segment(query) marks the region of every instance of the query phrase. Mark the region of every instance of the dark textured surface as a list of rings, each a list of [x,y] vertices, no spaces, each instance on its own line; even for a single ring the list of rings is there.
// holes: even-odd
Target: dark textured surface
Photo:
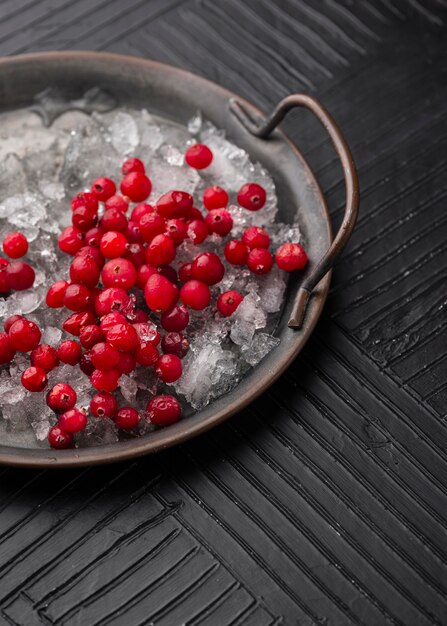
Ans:
[[[307,91],[320,97],[344,130],[358,164],[362,191],[361,216],[351,245],[337,267],[324,318],[305,352],[265,396],[229,423],[185,446],[133,464],[58,473],[2,470],[0,488],[0,622],[28,626],[43,624],[124,625],[237,625],[308,624],[419,625],[447,623],[446,466],[447,359],[446,330],[447,219],[445,209],[447,54],[445,30],[447,7],[445,0],[310,1],[272,0],[183,0],[100,1],[4,0],[0,3],[0,54],[51,49],[101,49],[146,56],[185,67],[229,87],[267,110],[290,91]],[[297,113],[285,126],[309,158],[328,196],[336,222],[344,205],[341,173],[328,142],[306,116]]]

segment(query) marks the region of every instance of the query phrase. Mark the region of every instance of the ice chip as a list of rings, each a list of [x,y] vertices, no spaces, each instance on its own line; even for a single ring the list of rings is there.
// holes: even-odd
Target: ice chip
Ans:
[[[280,343],[280,339],[265,333],[257,333],[254,337],[250,344],[244,345],[241,350],[241,354],[246,362],[253,366],[257,365],[268,353]]]
[[[112,144],[118,154],[124,155],[128,155],[134,152],[139,143],[139,137],[138,128],[133,116],[127,113],[119,111],[115,116],[109,128]]]
[[[54,347],[57,347],[61,340],[62,336],[62,330],[55,327],[47,326],[44,331],[42,335],[42,342],[50,345]]]

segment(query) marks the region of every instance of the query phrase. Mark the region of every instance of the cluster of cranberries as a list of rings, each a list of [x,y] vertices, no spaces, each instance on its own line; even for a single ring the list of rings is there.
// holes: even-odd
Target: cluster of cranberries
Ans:
[[[64,340],[57,348],[40,343],[41,333],[36,324],[19,315],[8,318],[0,338],[0,364],[9,362],[17,351],[30,353],[30,366],[22,373],[22,384],[30,392],[42,392],[48,384],[47,373],[62,363],[80,367],[98,393],[91,399],[90,410],[93,416],[113,419],[120,429],[134,429],[141,417],[133,407],[119,407],[113,392],[118,388],[121,374],[129,374],[139,365],[151,367],[162,382],[173,383],[182,375],[182,359],[190,347],[183,333],[189,322],[189,309],[200,311],[211,305],[211,287],[223,279],[225,268],[218,254],[202,252],[192,262],[181,265],[177,272],[171,264],[175,260],[177,247],[186,239],[198,246],[214,233],[224,238],[232,231],[233,221],[227,208],[229,197],[225,190],[217,186],[206,189],[203,198],[207,216],[193,206],[193,197],[184,191],[173,190],[160,197],[154,205],[146,203],[153,187],[141,159],[129,158],[122,166],[123,176],[119,194],[111,178],[100,178],[94,181],[90,191],[80,193],[71,200],[72,225],[64,229],[59,238],[59,249],[73,257],[69,280],[59,280],[48,289],[45,303],[52,308],[66,308],[70,312],[62,328],[77,339]],[[86,410],[76,408],[76,392],[70,385],[59,383],[47,393],[46,403],[59,416],[57,424],[51,428],[48,437],[51,447],[66,448],[73,444],[73,435],[87,427]],[[248,227],[240,240],[231,240],[225,245],[224,256],[229,263],[238,266],[246,265],[254,274],[266,274],[273,266],[273,255],[269,252],[270,238],[268,232],[261,227]],[[176,398],[169,395],[153,396],[147,406],[147,419],[159,427],[180,420],[181,408]],[[308,260],[302,246],[291,243],[280,247],[276,254],[276,263],[282,269],[290,271],[303,268]],[[241,188],[237,196],[238,204],[250,211],[260,210],[266,202],[266,191],[257,183],[248,183]],[[207,146],[196,144],[186,151],[185,160],[192,168],[203,169],[210,165],[213,155]],[[221,294],[216,301],[217,311],[223,316],[231,316],[243,300],[242,294],[233,290]],[[6,237],[3,248],[13,259],[27,252],[28,243],[18,232]],[[148,309],[136,308],[136,292],[142,291]],[[128,217],[130,203],[134,204]]]
[[[28,241],[24,234],[18,231],[15,231],[8,234],[5,238],[2,245],[3,251],[12,261],[5,258],[0,258],[0,294],[4,295],[13,290],[18,291],[24,290],[30,288],[34,284],[35,276],[34,269],[27,263],[17,259],[23,258],[28,251]]]

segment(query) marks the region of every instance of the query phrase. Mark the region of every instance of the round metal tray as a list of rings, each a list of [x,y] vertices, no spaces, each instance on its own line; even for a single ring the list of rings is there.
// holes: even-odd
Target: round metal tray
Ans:
[[[352,232],[358,211],[358,185],[355,169],[349,149],[330,115],[315,99],[305,95],[292,95],[282,101],[271,115],[266,117],[252,105],[230,92],[193,74],[162,64],[137,58],[111,54],[87,52],[57,52],[10,57],[0,60],[0,110],[9,110],[32,105],[36,95],[50,87],[55,87],[68,99],[75,101],[91,88],[102,87],[121,105],[144,108],[161,116],[185,124],[199,108],[214,125],[225,130],[229,139],[247,151],[252,159],[259,162],[271,172],[278,190],[280,221],[291,222],[297,212],[310,262],[304,275],[293,276],[289,282],[285,304],[276,333],[281,342],[260,364],[249,372],[235,389],[202,410],[176,424],[136,439],[91,448],[56,451],[42,448],[21,448],[4,440],[0,446],[0,463],[28,467],[60,467],[108,463],[152,453],[179,443],[198,435],[227,419],[252,401],[277,379],[298,354],[311,334],[321,313],[329,289],[331,268]],[[346,210],[341,228],[332,241],[330,219],[324,198],[315,178],[300,152],[276,127],[292,107],[305,107],[314,113],[328,132],[342,163],[346,186]]]

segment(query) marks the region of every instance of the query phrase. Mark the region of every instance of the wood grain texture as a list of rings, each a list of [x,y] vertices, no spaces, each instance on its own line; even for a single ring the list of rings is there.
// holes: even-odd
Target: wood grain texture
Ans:
[[[129,464],[80,471],[34,472],[4,469],[0,479],[0,622],[17,626],[56,625],[270,626],[275,625],[441,625],[447,623],[447,490],[445,421],[447,402],[446,296],[447,238],[445,159],[447,136],[445,114],[447,61],[445,44],[446,0],[386,0],[355,2],[348,0],[226,0],[158,0],[102,1],[3,0],[0,4],[0,54],[51,49],[97,49],[146,56],[187,68],[238,92],[266,110],[290,92],[305,91],[318,95],[342,126],[358,164],[362,195],[360,221],[348,249],[338,263],[325,315],[305,352],[264,396],[230,422],[183,447]],[[342,173],[328,141],[306,114],[296,114],[284,125],[310,161],[328,197],[336,224],[343,212]]]

